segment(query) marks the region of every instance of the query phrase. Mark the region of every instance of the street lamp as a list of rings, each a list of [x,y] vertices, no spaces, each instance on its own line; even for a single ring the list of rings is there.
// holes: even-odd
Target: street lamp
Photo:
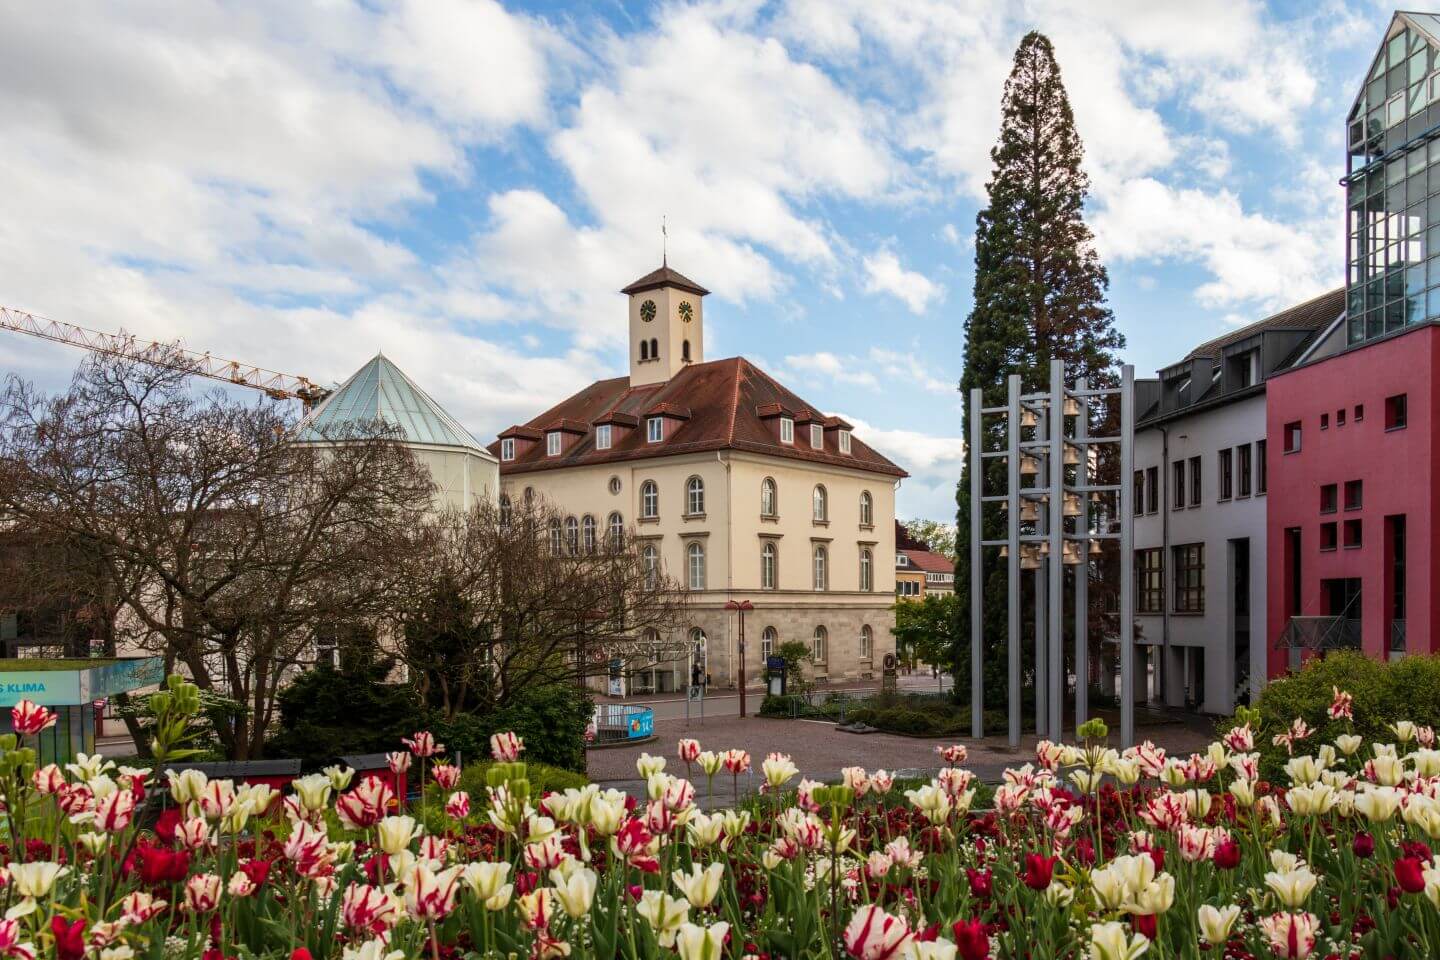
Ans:
[[[746,715],[746,695],[745,658],[746,654],[744,624],[744,616],[746,612],[754,609],[753,604],[747,600],[738,601],[732,600],[725,603],[725,609],[737,611],[739,620],[738,630],[739,690],[739,716],[743,719]]]

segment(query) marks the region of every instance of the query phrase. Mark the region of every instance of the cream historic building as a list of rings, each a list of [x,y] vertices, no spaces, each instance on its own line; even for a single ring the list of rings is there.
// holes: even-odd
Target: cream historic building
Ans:
[[[694,642],[695,658],[714,686],[734,686],[739,678],[737,614],[724,608],[728,601],[749,601],[755,608],[745,615],[747,687],[761,685],[765,658],[783,642],[803,640],[815,653],[815,674],[833,680],[878,677],[882,658],[891,650],[895,584],[894,493],[906,472],[852,436],[849,423],[820,413],[742,357],[706,362],[703,355],[703,288],[665,266],[628,286],[630,376],[593,383],[527,423],[507,429],[489,449],[500,459],[502,497],[541,496],[569,514],[550,535],[557,550],[596,550],[611,535],[634,537],[643,555],[693,591],[683,634]],[[692,660],[676,660],[629,670],[629,692],[682,690],[689,684]]]

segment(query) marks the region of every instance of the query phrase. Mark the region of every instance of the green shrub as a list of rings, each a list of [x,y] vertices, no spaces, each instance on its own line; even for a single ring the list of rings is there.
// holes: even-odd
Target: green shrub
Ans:
[[[1316,733],[1296,747],[1296,754],[1313,754],[1321,744],[1330,743],[1340,734],[1355,733],[1365,738],[1367,755],[1370,742],[1394,742],[1394,736],[1386,725],[1405,718],[1421,725],[1440,726],[1440,657],[1413,656],[1394,662],[1379,661],[1351,651],[1341,651],[1308,662],[1300,672],[1268,683],[1255,705],[1260,714],[1260,729],[1256,731],[1256,748],[1261,754],[1261,776],[1269,780],[1283,779],[1282,769],[1288,756],[1284,747],[1272,744],[1273,736],[1288,729],[1295,718],[1302,718]],[[1353,695],[1354,722],[1330,719],[1327,712],[1336,687]],[[1235,725],[1233,717],[1219,723],[1221,733]]]
[[[792,694],[778,695],[768,694],[763,697],[759,712],[759,716],[789,718],[795,716],[804,710],[805,704],[804,698],[798,695]]]
[[[489,756],[489,738],[493,733],[514,731],[525,743],[524,760],[579,772],[586,770],[584,733],[592,717],[593,706],[588,692],[572,685],[552,685],[526,690],[501,709],[485,713],[462,714],[449,721],[436,717],[431,719],[429,727],[450,752],[460,751],[465,765]]]

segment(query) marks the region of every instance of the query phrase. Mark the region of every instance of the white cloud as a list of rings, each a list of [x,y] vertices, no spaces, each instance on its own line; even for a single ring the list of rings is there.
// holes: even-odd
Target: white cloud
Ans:
[[[947,380],[933,372],[930,367],[911,352],[904,353],[880,347],[871,347],[868,354],[871,361],[879,365],[888,381],[914,384],[927,392],[945,396],[958,397],[957,389],[958,377]]]
[[[901,300],[913,314],[923,314],[932,302],[942,299],[945,291],[943,287],[917,272],[904,269],[895,253],[887,249],[881,249],[863,258],[862,265],[865,275],[864,291],[868,293],[887,293]]]
[[[868,389],[879,389],[879,383],[872,373],[861,368],[853,357],[842,358],[832,353],[822,351],[810,354],[788,355],[784,358],[785,366],[803,377],[810,375],[818,375],[838,383],[864,387]]]

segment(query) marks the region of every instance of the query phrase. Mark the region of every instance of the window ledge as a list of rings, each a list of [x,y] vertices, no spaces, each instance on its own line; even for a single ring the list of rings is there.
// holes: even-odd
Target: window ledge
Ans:
[[[812,525],[817,526],[824,526],[828,527],[830,522],[826,519],[812,519]]]
[[[1399,425],[1386,427],[1384,432],[1391,433],[1406,429],[1409,424],[1403,424]]]
[[[767,523],[778,524],[780,519],[778,514],[769,514],[771,515],[761,514],[759,519],[763,523]]]
[[[659,523],[660,519],[658,515],[656,516],[641,516],[637,518],[637,522],[643,524],[652,524]]]
[[[1363,548],[1363,543],[1348,543],[1343,545],[1343,549],[1348,550],[1357,550]]]
[[[694,521],[702,521],[706,519],[706,514],[702,512],[700,513],[687,513],[682,515],[682,519],[687,522]]]
[[[858,525],[860,530],[868,531],[872,531],[876,528],[873,523],[862,523]]]
[[[1336,552],[1337,548],[1336,546],[1323,546],[1323,545],[1319,548],[1319,552]]]

